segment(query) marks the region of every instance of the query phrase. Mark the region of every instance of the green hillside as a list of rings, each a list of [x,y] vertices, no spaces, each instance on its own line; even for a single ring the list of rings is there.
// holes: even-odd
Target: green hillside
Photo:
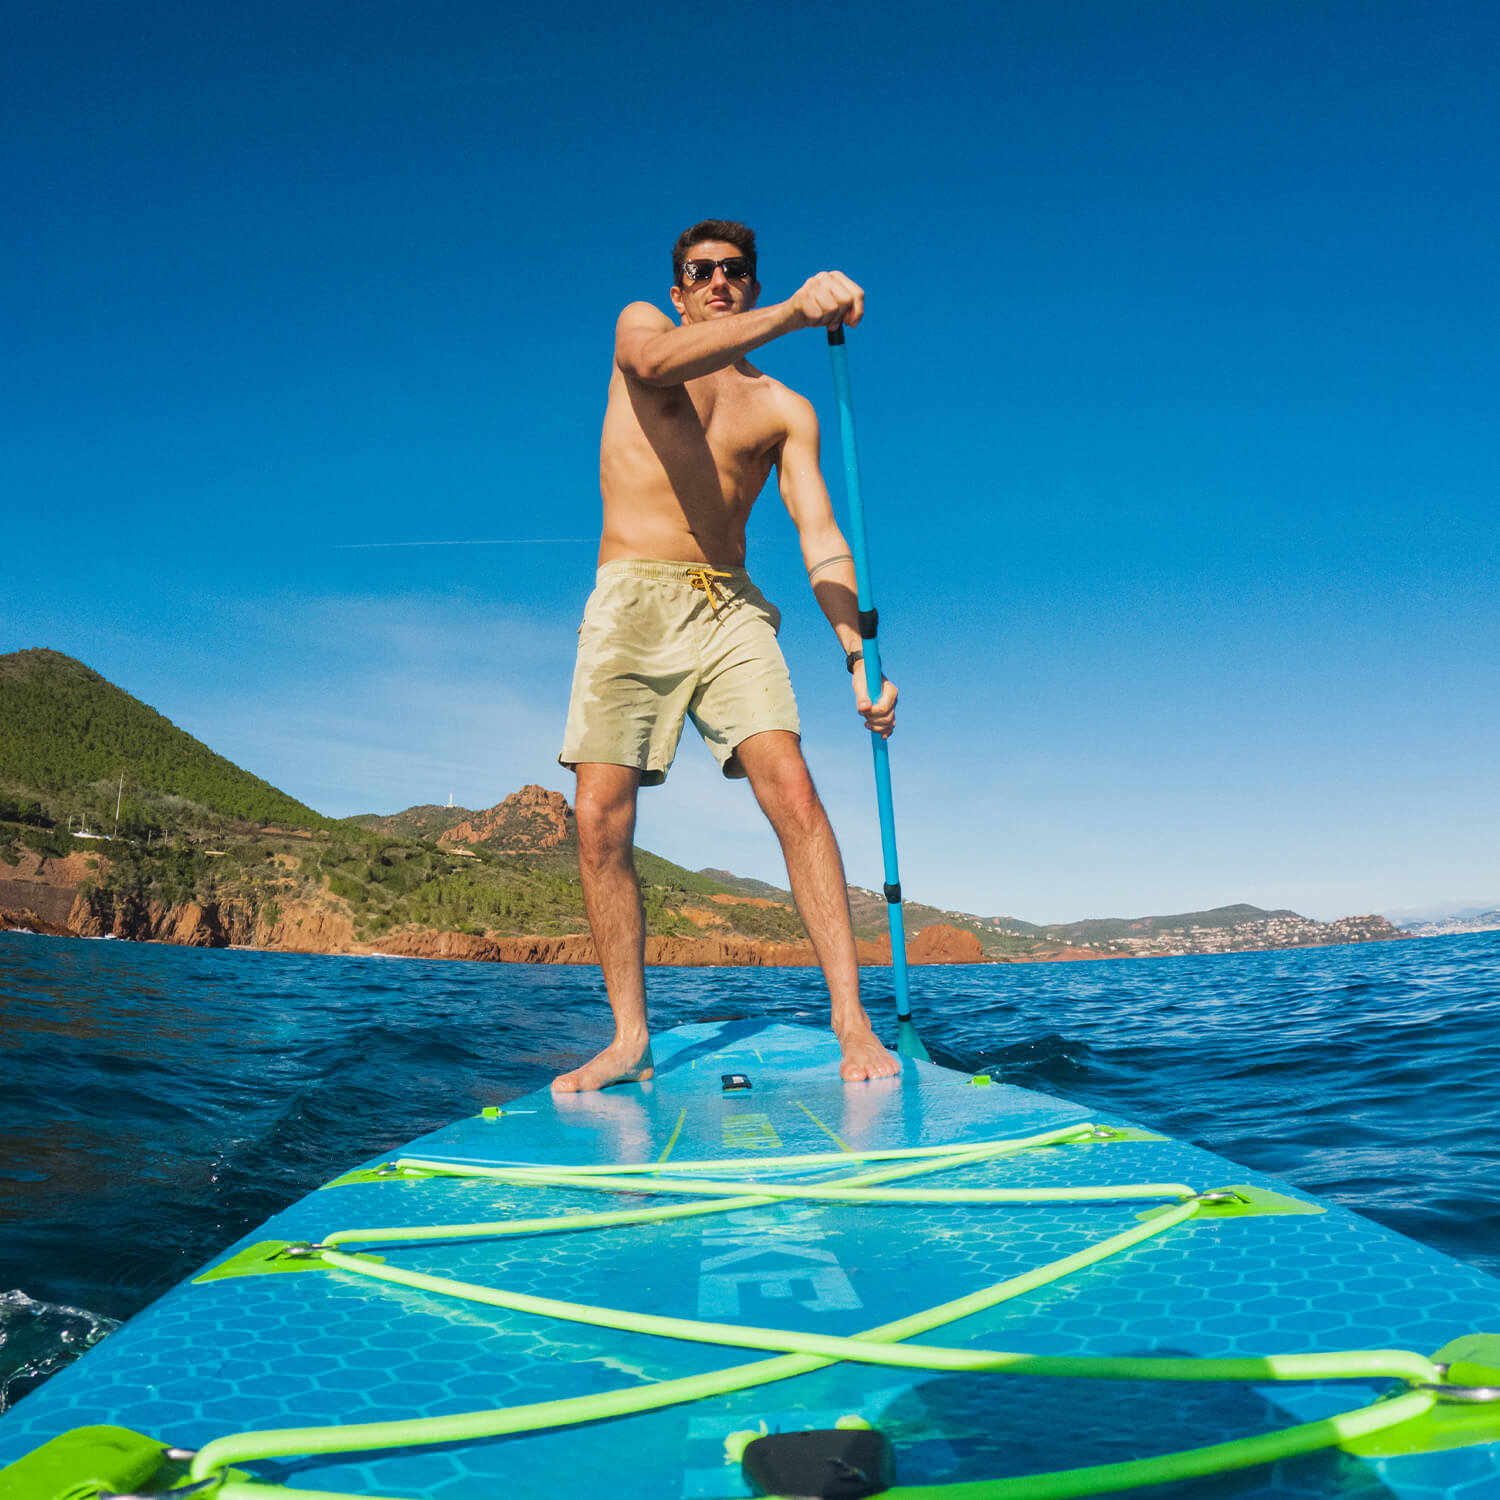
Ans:
[[[381,835],[415,839],[435,839],[448,829],[474,816],[474,810],[462,807],[433,804],[425,804],[411,807],[393,815],[370,814],[352,815],[342,820],[346,824],[355,826]]]
[[[530,788],[483,812],[430,805],[331,821],[225,759],[86,665],[53,650],[35,649],[0,656],[0,863],[12,863],[28,852],[49,859],[83,851],[93,873],[79,890],[107,930],[123,912],[124,930],[135,931],[148,907],[187,903],[249,911],[271,925],[289,906],[348,914],[360,939],[411,928],[493,935],[555,935],[587,931],[570,810],[559,795]],[[729,888],[640,849],[636,858],[650,933],[682,936],[714,934],[792,939],[802,935],[792,910],[715,903]],[[460,849],[439,843],[443,831],[479,819],[489,833]],[[551,819],[567,831],[561,842],[545,846]],[[82,828],[108,837],[99,842],[79,841]]]
[[[49,649],[32,649],[0,656],[0,802],[0,817],[21,817],[39,801],[58,822],[70,814],[100,817],[102,803],[112,812],[121,776],[133,816],[121,822],[170,826],[177,804],[188,804],[224,818],[302,828],[322,827],[326,821],[316,812],[215,753],[160,714],[76,660]]]
[[[769,899],[786,902],[791,900],[790,892],[764,881],[748,877],[742,877],[723,869],[707,867],[696,872],[700,877],[713,882],[720,888],[745,897]]]
[[[588,931],[575,856],[502,852],[482,845],[463,855],[430,839],[409,840],[350,830],[333,837],[326,845],[320,836],[299,852],[302,875],[324,882],[329,893],[347,903],[361,937],[377,937],[399,928],[414,927],[495,936],[568,934]],[[794,940],[803,937],[800,921],[790,909],[723,906],[724,928],[703,927],[683,909],[703,910],[723,888],[641,848],[635,855],[649,934],[688,937],[716,931],[726,935]]]

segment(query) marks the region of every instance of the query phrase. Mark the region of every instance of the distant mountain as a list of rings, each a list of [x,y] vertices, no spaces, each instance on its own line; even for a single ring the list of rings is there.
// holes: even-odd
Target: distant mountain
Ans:
[[[1087,919],[1071,923],[1048,924],[1039,930],[1048,937],[1073,944],[1099,943],[1122,939],[1150,939],[1169,934],[1182,934],[1195,930],[1213,930],[1229,928],[1245,923],[1298,918],[1299,914],[1287,909],[1266,910],[1252,905],[1242,903],[1196,912],[1128,918]]]
[[[30,795],[72,810],[82,789],[93,789],[94,804],[101,800],[95,784],[122,787],[148,820],[162,810],[162,799],[180,799],[217,815],[249,822],[310,829],[326,826],[320,814],[222,757],[156,711],[78,661],[51,649],[31,649],[0,656],[0,789],[8,789],[13,799]]]
[[[1044,935],[1045,929],[1041,926],[1029,923],[1012,916],[1000,916],[991,919],[996,927],[1003,931],[1010,932],[1020,935],[1037,937]]]
[[[1408,921],[1397,924],[1403,931],[1419,937],[1439,936],[1461,933],[1500,930],[1500,908],[1478,911],[1470,910],[1447,917],[1423,921]]]

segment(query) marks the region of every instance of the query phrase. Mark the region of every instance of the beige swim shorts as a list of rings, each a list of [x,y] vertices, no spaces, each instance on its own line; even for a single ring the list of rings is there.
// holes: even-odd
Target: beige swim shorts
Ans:
[[[799,719],[788,672],[776,638],[781,614],[751,582],[744,568],[714,568],[679,562],[630,558],[601,565],[579,629],[578,655],[560,763],[571,770],[584,761],[640,768],[642,785],[662,784],[674,758],[685,717],[691,719],[728,777],[745,777],[735,748],[752,735],[773,729],[799,733]]]

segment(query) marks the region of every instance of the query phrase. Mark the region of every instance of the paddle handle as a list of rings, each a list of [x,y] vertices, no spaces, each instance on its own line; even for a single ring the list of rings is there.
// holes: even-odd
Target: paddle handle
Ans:
[[[872,701],[878,699],[884,680],[878,644],[878,616],[871,589],[868,548],[845,336],[841,324],[827,330],[837,406],[856,579],[859,620],[867,687]],[[920,1049],[912,1023],[904,927],[887,740],[873,729],[871,737],[881,836],[899,1042],[903,1053],[911,1049],[905,1044],[913,1040]]]

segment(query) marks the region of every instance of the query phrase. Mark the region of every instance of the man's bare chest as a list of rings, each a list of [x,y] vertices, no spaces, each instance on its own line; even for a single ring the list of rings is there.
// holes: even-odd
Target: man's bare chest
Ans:
[[[746,389],[754,384],[742,379],[727,381],[705,378],[674,389],[662,403],[662,417],[685,434],[697,434],[721,462],[770,465],[784,434],[774,405],[759,389]]]

